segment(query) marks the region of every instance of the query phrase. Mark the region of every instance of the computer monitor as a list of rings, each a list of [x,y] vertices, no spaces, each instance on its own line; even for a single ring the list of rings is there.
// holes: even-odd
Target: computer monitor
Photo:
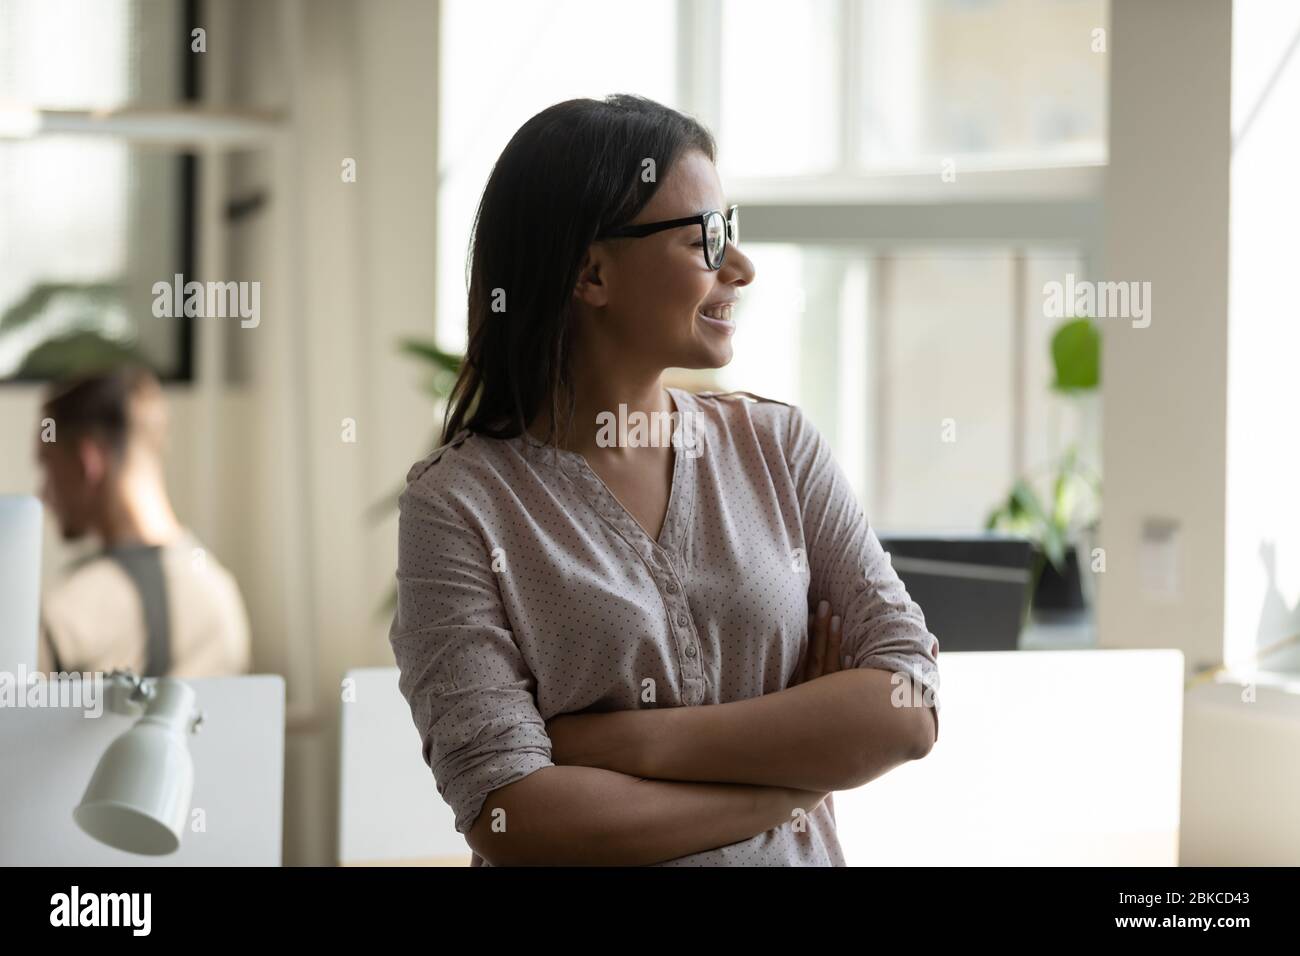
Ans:
[[[31,496],[0,496],[0,670],[16,673],[21,668],[29,672],[37,668],[42,520],[42,507],[39,500]]]
[[[880,534],[880,540],[910,596],[922,609],[928,629],[939,639],[941,651],[989,651],[1017,649],[1028,593],[1032,547],[1026,539],[994,534]]]

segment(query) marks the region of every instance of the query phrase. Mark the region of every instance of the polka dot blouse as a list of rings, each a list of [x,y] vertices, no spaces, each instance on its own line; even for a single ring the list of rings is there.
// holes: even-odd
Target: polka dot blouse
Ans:
[[[681,415],[694,417],[696,444],[676,450],[667,514],[658,540],[652,540],[578,453],[543,445],[530,435],[495,440],[464,431],[411,468],[400,500],[398,606],[390,634],[400,677],[438,792],[454,811],[457,831],[471,829],[489,793],[553,763],[544,721],[563,713],[718,704],[774,693],[789,687],[807,645],[809,610],[824,598],[842,618],[843,649],[854,667],[904,672],[924,686],[937,689],[938,643],[895,572],[823,437],[797,407],[743,393],[699,394],[668,388]],[[658,865],[844,865],[829,797],[796,829],[793,821],[734,844],[668,861]]]

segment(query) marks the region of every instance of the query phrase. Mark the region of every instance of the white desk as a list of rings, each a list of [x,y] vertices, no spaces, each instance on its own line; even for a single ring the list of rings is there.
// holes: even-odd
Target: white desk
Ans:
[[[939,740],[926,758],[904,765],[858,789],[834,794],[837,826],[849,865],[1054,865],[1173,866],[1178,862],[1184,657],[1178,650],[1096,650],[1092,651],[977,652],[940,655],[942,709]]]
[[[188,737],[194,766],[193,808],[204,810],[206,832],[185,831],[180,849],[168,856],[139,856],[100,844],[78,828],[71,817],[99,760],[110,743],[132,726],[134,718],[105,711],[99,718],[86,718],[79,709],[0,708],[0,859],[0,866],[91,866],[280,865],[282,842],[284,725],[284,681],[276,675],[191,680],[206,721],[198,734]]]
[[[421,756],[421,742],[408,705],[397,688],[397,667],[357,669],[347,672],[356,700],[341,703],[340,764],[341,769],[338,842],[341,865],[470,865],[471,853],[462,835],[454,828],[454,814],[438,793],[433,775]]]
[[[926,759],[905,765],[856,790],[836,793],[833,798],[838,830],[849,865],[1177,865],[1184,659],[1176,650],[1041,651],[940,653],[942,721],[939,741]],[[343,863],[468,862],[469,852],[419,753],[419,738],[396,684],[396,668],[354,671],[358,703],[344,704],[340,852]]]
[[[1190,866],[1300,866],[1300,759],[1300,687],[1293,676],[1260,674],[1260,681],[1249,689],[1227,678],[1193,687],[1186,696],[1185,751],[1183,795],[1183,863]]]

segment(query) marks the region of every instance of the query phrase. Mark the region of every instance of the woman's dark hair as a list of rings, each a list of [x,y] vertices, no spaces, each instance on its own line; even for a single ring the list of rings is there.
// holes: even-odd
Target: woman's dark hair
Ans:
[[[468,295],[468,348],[449,401],[441,439],[445,444],[463,429],[497,438],[518,436],[549,402],[552,442],[561,423],[567,428],[576,404],[570,370],[570,303],[585,251],[603,229],[627,224],[639,214],[682,153],[697,148],[715,162],[717,145],[709,131],[691,117],[639,95],[617,94],[599,100],[583,98],[560,102],[533,116],[515,133],[496,162],[479,203],[472,235]]]

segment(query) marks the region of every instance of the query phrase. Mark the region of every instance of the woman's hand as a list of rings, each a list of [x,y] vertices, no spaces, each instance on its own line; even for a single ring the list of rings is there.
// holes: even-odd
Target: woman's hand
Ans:
[[[794,686],[843,669],[842,650],[842,622],[840,617],[832,614],[829,603],[823,600],[819,604],[816,614],[809,617],[809,641],[802,661],[790,686]]]

